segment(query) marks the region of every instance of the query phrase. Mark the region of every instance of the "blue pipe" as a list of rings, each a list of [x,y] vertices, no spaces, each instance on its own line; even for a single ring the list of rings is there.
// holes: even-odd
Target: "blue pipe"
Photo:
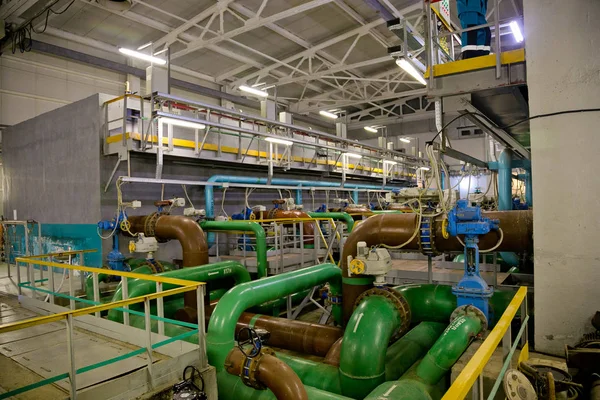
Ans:
[[[310,188],[311,187],[333,187],[331,188],[341,187],[341,182],[321,181],[315,181],[288,179],[272,178],[271,185],[292,186],[298,186],[296,194],[297,201],[299,191],[301,196],[302,187]],[[226,182],[231,183],[267,185],[267,178],[220,175],[213,175],[206,181],[213,183]],[[215,218],[214,207],[214,187],[209,185],[205,187],[205,196],[206,216],[209,220]],[[346,183],[343,188],[354,189],[367,189],[380,190],[382,186],[351,183]],[[207,235],[209,245],[214,244],[215,232],[208,232]],[[358,203],[358,193],[356,190],[353,194],[353,199]],[[384,190],[391,190],[398,189],[397,187],[385,186]]]
[[[526,191],[525,192],[525,198],[526,204],[530,207],[534,206],[533,205],[532,186],[532,180],[531,169],[526,169],[525,178]]]
[[[508,149],[504,149],[501,153],[498,160],[498,210],[503,211],[512,210],[513,206],[512,197],[512,151]],[[519,258],[515,253],[507,252],[500,252],[502,259],[508,264],[512,266],[519,266]]]
[[[359,192],[355,190],[355,191],[352,192],[352,196],[353,202],[354,204],[358,204],[359,198]]]
[[[296,195],[295,204],[300,205],[302,204],[302,189],[296,189]]]

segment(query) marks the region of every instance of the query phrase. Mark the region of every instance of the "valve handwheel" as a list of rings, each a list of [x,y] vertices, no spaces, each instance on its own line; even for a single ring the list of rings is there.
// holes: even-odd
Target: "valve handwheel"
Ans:
[[[262,346],[262,342],[257,332],[253,329],[246,327],[240,330],[237,337],[238,341],[238,347],[243,354],[248,358],[253,358],[257,356],[261,353]],[[246,353],[243,346],[250,344],[253,346],[250,353]],[[242,337],[244,332],[247,332],[248,338],[240,342],[238,338]]]
[[[127,221],[125,218],[120,224],[120,229],[127,232],[129,231],[131,227],[131,224],[128,219]]]
[[[444,218],[444,219],[442,222],[442,235],[444,239],[449,239],[450,235],[448,231],[448,225],[449,223],[448,218]]]
[[[360,275],[364,273],[365,269],[365,265],[363,261],[358,259],[353,259],[350,263],[349,268],[350,272],[355,275]]]
[[[256,215],[253,213],[251,213],[249,218],[250,218],[251,221],[256,220]]]

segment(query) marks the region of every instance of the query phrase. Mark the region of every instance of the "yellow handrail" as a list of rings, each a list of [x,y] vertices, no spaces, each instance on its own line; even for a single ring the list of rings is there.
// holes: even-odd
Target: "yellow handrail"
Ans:
[[[59,321],[66,318],[70,315],[74,317],[80,316],[126,306],[142,302],[146,300],[152,300],[163,297],[182,293],[195,290],[199,286],[204,284],[204,282],[199,282],[185,281],[190,283],[190,285],[147,295],[100,305],[88,307],[80,309],[67,311],[51,315],[38,317],[6,324],[0,326],[0,334],[26,328],[53,322]]]
[[[511,322],[518,311],[527,294],[527,287],[520,287],[495,327],[474,355],[442,398],[442,400],[451,400],[462,399],[466,397],[477,379],[493,354],[505,334],[511,325]]]

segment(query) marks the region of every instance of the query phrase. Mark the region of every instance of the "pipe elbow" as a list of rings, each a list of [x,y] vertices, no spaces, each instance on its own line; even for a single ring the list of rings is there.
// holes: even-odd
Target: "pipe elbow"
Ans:
[[[305,388],[297,374],[285,363],[273,355],[268,353],[261,354],[255,358],[250,360],[250,365],[247,374],[245,368],[248,360],[239,348],[236,347],[229,352],[225,365],[227,371],[231,374],[243,377],[244,383],[255,388],[268,388],[275,396],[279,400],[308,400],[308,395]]]

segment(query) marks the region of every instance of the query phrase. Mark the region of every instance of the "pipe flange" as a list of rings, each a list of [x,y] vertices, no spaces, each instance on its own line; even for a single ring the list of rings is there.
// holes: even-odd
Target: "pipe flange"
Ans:
[[[404,296],[394,290],[390,290],[382,288],[372,288],[360,294],[353,305],[355,310],[361,302],[366,298],[372,296],[381,296],[391,301],[399,312],[401,320],[401,325],[391,338],[393,342],[405,334],[409,330],[411,321],[411,312],[410,307]]]
[[[272,356],[276,356],[274,351],[269,348],[263,347],[259,355],[253,358],[247,357],[246,358],[243,365],[240,377],[242,381],[245,385],[258,390],[266,390],[268,387],[258,380],[256,374],[258,370],[259,365],[263,357],[267,354]]]
[[[168,212],[154,212],[148,216],[145,220],[144,227],[144,232],[145,236],[150,237],[155,237],[157,242],[164,243],[168,241],[160,238],[156,237],[155,233],[156,225],[159,218],[164,215],[168,215]]]
[[[452,313],[450,318],[450,322],[452,322],[456,319],[462,316],[470,316],[475,317],[480,319],[482,327],[481,334],[487,331],[488,325],[488,321],[484,313],[478,308],[472,305],[466,305],[456,308]]]

